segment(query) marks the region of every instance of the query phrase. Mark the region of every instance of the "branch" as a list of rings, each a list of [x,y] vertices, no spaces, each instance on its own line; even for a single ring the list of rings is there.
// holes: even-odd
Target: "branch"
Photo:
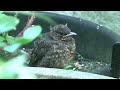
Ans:
[[[28,21],[26,25],[22,31],[16,36],[16,38],[22,36],[25,30],[27,30],[27,28],[29,28],[32,24],[35,18],[35,16],[33,14],[30,19]],[[32,12],[35,13],[35,11]]]

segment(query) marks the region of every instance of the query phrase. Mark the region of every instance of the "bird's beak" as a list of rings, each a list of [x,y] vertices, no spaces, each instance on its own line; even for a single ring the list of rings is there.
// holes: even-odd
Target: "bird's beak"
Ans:
[[[71,33],[66,35],[67,36],[78,35],[74,32],[69,32]]]

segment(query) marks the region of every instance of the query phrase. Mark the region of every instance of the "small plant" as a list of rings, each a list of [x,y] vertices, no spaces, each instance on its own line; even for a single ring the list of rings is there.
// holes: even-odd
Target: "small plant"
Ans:
[[[13,79],[11,78],[15,79],[28,78],[34,78],[36,77],[29,72],[30,71],[24,70],[26,69],[22,67],[27,67],[24,64],[28,58],[27,54],[21,52],[21,50],[22,46],[27,44],[31,42],[40,35],[41,35],[41,33],[42,29],[40,25],[31,25],[34,20],[35,17],[33,12],[33,16],[32,14],[31,18],[28,22],[25,28],[15,37],[13,37],[9,35],[9,31],[10,31],[16,28],[17,31],[16,25],[17,26],[20,22],[19,18],[15,17],[18,15],[12,16],[4,14],[4,12],[2,11],[0,11],[0,78],[3,79]]]

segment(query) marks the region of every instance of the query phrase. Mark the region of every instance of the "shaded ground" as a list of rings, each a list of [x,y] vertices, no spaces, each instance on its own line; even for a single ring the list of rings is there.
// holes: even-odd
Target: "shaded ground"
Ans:
[[[84,57],[83,57],[79,54],[77,54],[74,60],[74,61],[71,62],[67,65],[66,65],[64,69],[69,70],[82,71],[87,72],[91,72],[102,67],[106,67],[104,66],[109,65],[107,63],[98,61],[99,60],[88,59]]]

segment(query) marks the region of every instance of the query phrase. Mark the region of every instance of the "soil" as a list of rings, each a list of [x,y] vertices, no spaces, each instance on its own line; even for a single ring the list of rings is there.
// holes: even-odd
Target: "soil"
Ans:
[[[77,71],[91,72],[97,69],[105,66],[109,64],[102,62],[101,62],[97,60],[87,59],[89,60],[84,60],[77,62],[79,61],[72,63],[72,68],[70,69]]]

